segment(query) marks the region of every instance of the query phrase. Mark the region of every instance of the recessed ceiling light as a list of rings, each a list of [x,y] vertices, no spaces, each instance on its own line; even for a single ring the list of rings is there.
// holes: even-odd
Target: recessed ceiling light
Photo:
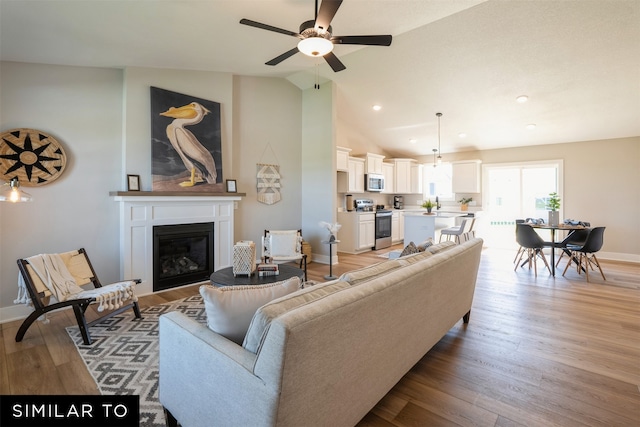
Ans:
[[[374,111],[378,111],[381,110],[382,107],[379,105],[373,105],[373,107],[372,107]]]
[[[467,134],[463,132],[462,132],[458,134],[459,138],[466,138]]]
[[[414,144],[418,141],[414,138],[410,138],[412,139],[409,139],[409,142],[413,144]]]
[[[528,101],[528,96],[524,95],[523,95],[516,97],[516,101],[519,103],[524,103]]]
[[[527,124],[526,127],[527,128],[525,129],[532,130],[536,128],[536,124]]]

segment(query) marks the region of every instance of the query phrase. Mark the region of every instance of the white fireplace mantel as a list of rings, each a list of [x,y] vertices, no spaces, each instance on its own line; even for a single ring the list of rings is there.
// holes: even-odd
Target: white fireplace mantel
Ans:
[[[214,271],[232,265],[232,252],[234,241],[234,211],[236,204],[244,194],[236,193],[196,193],[192,196],[181,193],[151,192],[113,192],[109,194],[120,206],[120,273],[122,278],[139,278],[143,281],[136,287],[139,295],[153,293],[153,226],[213,222],[214,226]]]

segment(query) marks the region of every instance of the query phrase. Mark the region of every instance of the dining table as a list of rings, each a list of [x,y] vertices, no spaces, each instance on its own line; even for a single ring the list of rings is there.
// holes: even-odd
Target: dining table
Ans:
[[[554,278],[555,276],[555,249],[558,242],[555,241],[556,230],[571,231],[579,230],[587,228],[584,225],[576,224],[577,225],[562,223],[557,225],[545,224],[529,224],[532,228],[541,229],[546,229],[550,230],[551,238],[550,244],[551,252],[551,273]]]

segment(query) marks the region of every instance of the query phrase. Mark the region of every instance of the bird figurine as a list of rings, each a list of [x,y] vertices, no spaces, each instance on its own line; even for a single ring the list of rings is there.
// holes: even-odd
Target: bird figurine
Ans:
[[[194,125],[200,123],[206,114],[211,112],[196,101],[181,107],[171,107],[166,111],[159,114],[162,116],[174,118],[174,120],[168,125],[166,130],[168,139],[181,158],[186,168],[191,172],[190,181],[181,182],[179,185],[183,187],[192,187],[197,183],[205,181],[211,184],[216,184],[217,174],[215,162],[211,154],[185,126]]]

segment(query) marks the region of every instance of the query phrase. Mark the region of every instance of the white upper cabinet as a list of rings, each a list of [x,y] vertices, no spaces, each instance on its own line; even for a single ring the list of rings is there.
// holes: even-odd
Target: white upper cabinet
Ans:
[[[415,163],[411,165],[411,193],[416,194],[423,194],[423,165]]]
[[[385,156],[380,155],[371,153],[367,153],[365,157],[365,173],[370,174],[383,174],[383,160]]]
[[[348,166],[349,154],[352,150],[349,148],[342,147],[336,146],[336,167],[337,171],[341,171],[348,172]]]
[[[337,180],[338,192],[343,193],[364,193],[364,182],[365,160],[361,158],[350,157],[348,158],[347,173],[340,171],[339,170]]]
[[[395,193],[402,194],[408,194],[412,193],[412,166],[417,163],[414,159],[393,159],[395,171],[395,177],[394,181],[395,187]]]
[[[382,169],[385,180],[383,193],[395,193],[395,168],[393,163],[382,163]]]
[[[478,160],[471,160],[473,161],[456,162],[452,164],[452,189],[454,193],[480,193],[480,176],[481,162]]]

